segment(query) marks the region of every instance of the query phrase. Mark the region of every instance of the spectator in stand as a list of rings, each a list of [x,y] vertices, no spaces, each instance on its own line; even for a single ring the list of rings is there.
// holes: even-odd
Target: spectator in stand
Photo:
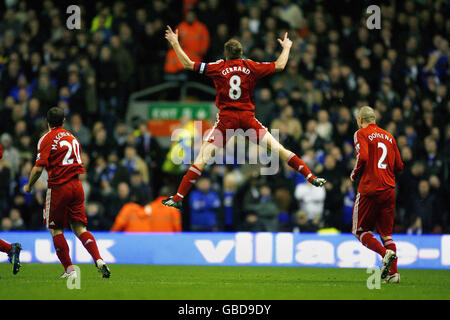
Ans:
[[[107,203],[107,213],[108,217],[114,220],[116,216],[124,205],[129,202],[131,198],[129,185],[125,182],[120,182],[118,185],[116,190],[110,190],[102,196],[111,201]],[[106,179],[102,184],[103,188],[108,189],[104,187],[105,183],[107,185]]]
[[[233,231],[235,228],[237,218],[236,220],[234,205],[234,198],[236,194],[237,185],[235,176],[232,172],[225,174],[223,181],[223,190],[222,199],[224,214],[224,231]]]
[[[13,231],[13,225],[11,219],[8,217],[3,217],[1,220],[0,230],[4,232]]]
[[[99,203],[95,202],[91,202],[86,205],[86,213],[88,221],[88,226],[89,230],[96,231],[102,231],[110,229],[111,225],[110,221],[106,218],[104,214],[104,210],[103,206]]]
[[[437,199],[435,195],[430,193],[430,183],[426,180],[420,180],[418,187],[418,191],[411,196],[410,202],[408,210],[410,217],[410,225],[407,231],[410,234],[415,233],[419,234],[426,233],[433,233],[436,229],[441,230],[442,216],[442,208],[439,199]]]
[[[224,44],[228,41],[230,37],[228,24],[222,23],[217,26],[216,30],[216,34],[213,35],[211,41],[214,45],[210,46],[208,56],[212,58],[210,60],[215,61],[223,58],[223,48]],[[210,28],[209,30],[215,30]]]
[[[302,155],[305,162],[316,171],[322,170],[329,182],[325,191],[325,209],[314,230],[323,225],[347,232],[354,190],[346,178],[354,166],[353,135],[356,130],[354,110],[364,105],[375,105],[378,123],[396,136],[405,166],[398,179],[396,232],[404,233],[417,220],[412,219],[411,206],[418,201],[416,209],[428,213],[428,204],[440,208],[430,216],[423,214],[422,233],[450,233],[449,166],[450,146],[449,51],[450,27],[443,2],[408,2],[384,6],[381,32],[371,32],[361,23],[366,7],[353,1],[349,10],[330,1],[327,5],[313,1],[226,1],[210,0],[194,1],[156,0],[147,5],[119,0],[110,6],[105,3],[92,6],[85,0],[78,1],[90,13],[82,18],[81,30],[69,31],[64,27],[66,5],[64,1],[45,0],[42,4],[35,1],[7,1],[8,6],[1,14],[0,31],[0,143],[4,143],[4,159],[0,159],[0,211],[8,229],[13,226],[8,215],[12,209],[19,209],[26,230],[42,230],[41,214],[45,199],[45,181],[38,181],[35,193],[27,197],[20,193],[21,175],[36,158],[36,144],[47,129],[44,115],[49,107],[59,105],[67,116],[66,126],[70,127],[81,143],[87,173],[82,179],[93,222],[103,215],[109,229],[122,206],[130,201],[132,176],[139,173],[155,197],[163,186],[174,183],[176,177],[161,173],[166,153],[165,144],[151,134],[144,121],[129,121],[127,104],[130,93],[163,83],[166,75],[188,76],[178,72],[177,60],[171,61],[164,30],[166,25],[178,26],[180,42],[192,58],[209,62],[223,58],[223,43],[234,37],[244,40],[246,57],[259,61],[274,61],[281,50],[276,40],[287,30],[293,42],[288,71],[263,79],[255,93],[256,117],[264,125],[279,129],[281,140]],[[232,163],[235,188],[227,180],[228,168],[220,166],[204,174],[212,180],[212,188],[222,199],[224,204],[215,210],[218,230],[267,230],[258,212],[243,210],[246,206],[261,203],[260,175],[247,174],[249,166]],[[277,174],[266,178],[278,206],[278,217],[294,216],[307,203],[295,201],[289,206],[279,206],[285,187],[293,196],[304,180],[283,165]],[[179,90],[152,94],[150,99],[175,101]],[[188,90],[190,101],[211,99],[197,90]],[[293,223],[280,219],[279,229],[289,229]]]
[[[0,142],[2,146],[3,150],[3,156],[4,160],[8,162],[9,165],[12,170],[12,177],[13,177],[17,174],[19,170],[20,156],[17,150],[13,145],[13,143],[11,135],[7,133],[5,133],[0,136]]]
[[[161,164],[162,158],[162,153],[161,148],[157,139],[153,137],[149,130],[148,126],[146,122],[139,123],[139,134],[136,139],[136,143],[137,151],[140,157],[148,163],[153,164],[158,163],[156,164]]]
[[[90,143],[91,138],[89,129],[83,124],[82,118],[80,114],[75,113],[71,115],[70,121],[65,123],[65,127],[66,126],[68,131],[72,132],[82,146],[88,146]]]
[[[342,185],[342,180],[343,176],[341,171],[337,167],[337,159],[332,155],[330,154],[325,157],[324,165],[324,169],[321,174],[328,177],[328,182],[325,186],[326,194],[324,204],[324,211],[326,215],[323,219],[326,223],[328,225],[338,226],[341,227],[342,219],[343,201],[344,195],[341,191]]]
[[[142,178],[143,183],[148,184],[150,179],[149,174],[148,167],[146,163],[142,158],[137,155],[136,148],[131,146],[129,146],[125,148],[125,156],[122,162],[123,166],[128,169],[130,175],[136,172],[140,174]]]
[[[166,198],[171,194],[172,194],[170,188],[163,186],[157,198],[149,204],[144,207],[144,210],[149,217],[150,232],[182,232],[181,215],[179,210],[169,207],[163,205],[162,200]]]
[[[108,137],[107,131],[103,127],[103,125],[99,126],[98,125],[98,129],[94,131],[93,141],[89,144],[89,148],[88,149],[93,161],[98,157],[101,156],[105,158],[107,158],[109,154],[114,147],[111,143],[111,141]]]
[[[25,226],[24,221],[19,210],[15,208],[11,209],[9,214],[9,218],[11,222],[11,231],[23,231],[26,229]]]
[[[126,99],[133,89],[134,84],[133,73],[135,72],[135,68],[132,55],[130,53],[124,46],[121,39],[117,36],[113,35],[110,40],[111,50],[111,58],[114,63],[117,67],[117,89],[118,93],[117,96],[118,102],[117,106],[118,108],[115,113],[118,117],[125,115],[125,107]]]
[[[324,205],[326,196],[326,192],[324,188],[315,188],[310,184],[306,183],[302,183],[296,186],[295,193],[295,197],[299,203],[300,208],[307,213],[307,219],[315,222],[321,220],[324,210]]]
[[[9,164],[6,162],[8,161],[3,158],[3,150],[1,144],[0,145],[0,212],[7,212],[9,207],[9,193],[11,176],[11,172],[9,168]]]
[[[323,139],[325,140],[330,139],[332,135],[333,127],[331,123],[329,121],[329,116],[327,111],[325,110],[320,110],[318,113],[318,122],[316,130],[317,130],[317,134]]]
[[[144,195],[149,198],[152,198],[152,191],[149,184],[144,182],[141,173],[137,172],[135,172],[131,174],[130,183],[131,192],[132,194],[137,193]]]
[[[188,11],[186,15],[186,20],[177,26],[179,37],[179,41],[183,49],[192,61],[202,61],[204,56],[208,50],[210,45],[210,37],[208,29],[203,23],[198,20],[194,11]],[[165,71],[167,73],[174,74],[184,69],[180,62],[179,62],[173,49],[169,49],[166,56]]]
[[[343,204],[343,212],[342,217],[341,224],[339,228],[342,232],[347,232],[351,231],[353,215],[353,209],[355,197],[356,193],[352,183],[349,178],[345,178],[342,182],[341,189],[341,193],[344,197]]]
[[[38,99],[42,105],[53,105],[57,102],[58,92],[56,87],[52,84],[49,76],[47,72],[41,71],[38,78],[38,83],[36,88],[33,93],[33,97]]]
[[[293,29],[300,29],[300,23],[302,19],[302,12],[299,6],[295,3],[293,3],[289,0],[281,0],[281,6],[277,9],[278,14],[278,18],[284,21],[289,24],[289,26]]]
[[[116,217],[113,225],[110,230],[111,231],[139,232],[147,232],[151,231],[150,220],[150,212],[146,212],[142,202],[142,198],[125,204],[121,209]]]
[[[116,63],[112,60],[112,56],[111,49],[107,46],[103,46],[101,49],[97,72],[98,82],[99,112],[100,111],[101,116],[105,116],[117,109],[117,103],[118,105],[117,97],[118,93],[117,89],[118,85],[118,68]]]
[[[275,105],[272,98],[272,93],[270,88],[263,88],[258,91],[255,96],[256,102],[258,106],[255,111],[255,117],[262,123],[269,123],[274,116],[275,112]]]
[[[263,232],[267,231],[265,224],[258,218],[258,214],[254,212],[248,212],[250,213],[246,214],[244,222],[239,226],[238,225],[238,230],[240,231],[255,232]]]
[[[191,192],[189,199],[189,205],[191,214],[190,219],[191,223],[190,227],[191,231],[218,231],[219,223],[218,215],[221,204],[220,198],[218,194],[211,190],[211,183],[209,178],[205,177],[201,177],[197,182],[196,189]]]
[[[300,210],[295,213],[292,225],[291,231],[295,233],[309,233],[316,232],[319,230],[319,226],[317,224],[318,220],[312,220],[308,219],[308,216],[306,212],[302,210]]]
[[[250,204],[245,207],[245,210],[255,213],[259,222],[264,225],[264,229],[267,231],[273,232],[277,231],[278,225],[278,215],[279,213],[277,205],[272,198],[271,192],[271,188],[267,185],[262,184],[259,188],[259,196],[256,203]],[[249,217],[247,217],[248,222]]]
[[[426,168],[427,174],[440,176],[444,166],[444,161],[441,157],[438,152],[438,145],[436,141],[432,136],[427,136],[424,141],[425,151],[425,159],[423,159],[426,164]]]
[[[86,108],[86,91],[83,83],[82,83],[78,72],[74,71],[70,72],[68,77],[67,86],[70,92],[69,105],[71,109],[71,113],[78,113],[83,112]]]

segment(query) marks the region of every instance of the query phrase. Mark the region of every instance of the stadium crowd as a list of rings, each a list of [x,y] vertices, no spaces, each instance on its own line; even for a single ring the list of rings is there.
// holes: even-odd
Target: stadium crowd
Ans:
[[[44,176],[36,185],[33,194],[22,193],[35,159],[37,141],[46,130],[45,115],[48,108],[58,105],[68,114],[65,127],[78,138],[83,148],[82,158],[87,172],[81,177],[87,201],[86,207],[90,230],[140,230],[140,225],[128,228],[126,221],[141,219],[144,225],[153,212],[160,212],[164,219],[173,220],[173,231],[181,230],[178,216],[157,205],[162,197],[172,194],[182,175],[163,172],[162,168],[167,152],[150,133],[144,122],[125,123],[127,100],[131,92],[174,79],[192,79],[212,85],[207,79],[181,71],[163,36],[165,25],[179,26],[181,44],[193,59],[211,61],[222,58],[224,42],[233,36],[241,41],[246,57],[258,61],[275,61],[280,49],[276,40],[287,30],[294,43],[286,70],[261,80],[255,92],[256,116],[265,126],[279,130],[283,145],[301,156],[315,174],[329,180],[325,188],[315,188],[285,165],[276,175],[262,176],[258,174],[258,166],[214,165],[208,168],[184,203],[182,230],[211,231],[225,230],[314,232],[324,228],[333,228],[350,233],[355,187],[348,178],[354,164],[353,135],[357,129],[354,114],[358,107],[369,105],[375,108],[379,125],[395,136],[405,165],[404,171],[398,176],[396,233],[449,233],[449,178],[450,132],[449,68],[450,8],[442,1],[385,1],[381,3],[381,30],[366,28],[365,1],[335,1],[243,0],[235,2],[214,0],[178,1],[173,0],[96,2],[81,1],[81,30],[66,29],[66,1],[47,0],[37,1],[12,0],[0,3],[0,141],[5,154],[0,163],[0,206],[1,230],[41,230],[46,187]]]

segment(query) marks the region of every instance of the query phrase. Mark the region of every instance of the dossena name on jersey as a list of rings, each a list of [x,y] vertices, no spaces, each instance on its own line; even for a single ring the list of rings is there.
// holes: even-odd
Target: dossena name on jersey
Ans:
[[[375,138],[381,138],[387,140],[392,144],[392,138],[391,138],[388,136],[384,134],[373,132],[375,133],[370,134],[368,137],[370,140],[371,141]]]

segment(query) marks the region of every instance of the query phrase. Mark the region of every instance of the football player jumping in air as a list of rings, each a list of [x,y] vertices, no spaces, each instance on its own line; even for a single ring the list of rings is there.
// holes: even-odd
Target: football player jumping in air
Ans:
[[[178,40],[178,30],[173,31],[168,25],[165,38],[169,41],[184,69],[191,70],[210,77],[214,82],[216,90],[216,105],[220,111],[217,116],[215,124],[203,143],[199,154],[183,178],[175,195],[163,200],[163,204],[177,208],[181,208],[181,202],[201,175],[203,169],[208,161],[215,153],[217,149],[224,146],[229,138],[226,134],[227,129],[241,129],[245,130],[252,129],[253,135],[248,138],[253,141],[268,147],[272,152],[278,152],[281,159],[287,162],[289,166],[303,175],[307,181],[315,186],[320,187],[326,183],[325,179],[316,177],[302,160],[292,152],[284,148],[272,135],[255,117],[254,90],[257,80],[270,74],[284,70],[287,62],[292,43],[286,32],[283,40],[277,39],[283,49],[277,60],[273,62],[257,62],[247,59],[243,59],[243,51],[241,43],[233,38],[224,44],[224,53],[225,59],[210,63],[192,61],[182,49]]]

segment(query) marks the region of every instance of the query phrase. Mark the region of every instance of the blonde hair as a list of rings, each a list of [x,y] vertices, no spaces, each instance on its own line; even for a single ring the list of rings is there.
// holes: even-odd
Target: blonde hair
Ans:
[[[361,107],[358,113],[358,115],[361,119],[363,121],[366,123],[375,123],[376,119],[376,117],[374,109],[368,106],[365,106]]]
[[[238,59],[242,57],[243,51],[241,43],[238,40],[234,39],[230,39],[225,43],[224,48],[224,54],[226,59]]]

